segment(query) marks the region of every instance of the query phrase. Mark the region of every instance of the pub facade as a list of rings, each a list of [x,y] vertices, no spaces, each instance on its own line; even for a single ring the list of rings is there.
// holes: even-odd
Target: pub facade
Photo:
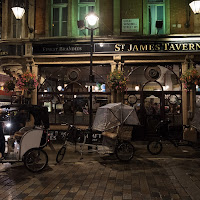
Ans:
[[[141,123],[140,127],[135,127],[136,138],[143,139],[153,134],[156,126],[161,119],[170,118],[174,127],[181,128],[183,124],[188,124],[193,117],[196,99],[199,95],[198,86],[187,92],[180,81],[181,74],[193,65],[199,71],[200,56],[200,39],[199,35],[200,29],[199,16],[193,13],[187,1],[173,0],[99,0],[30,0],[24,2],[25,14],[21,20],[16,20],[11,9],[14,5],[14,1],[4,0],[2,4],[2,28],[0,44],[0,60],[2,74],[11,71],[15,73],[22,73],[26,70],[30,70],[38,76],[40,83],[37,89],[32,92],[32,103],[47,106],[49,111],[51,125],[55,127],[67,123],[88,126],[90,119],[90,105],[92,101],[93,118],[98,107],[114,101],[113,92],[108,83],[108,75],[116,69],[124,71],[128,77],[127,90],[123,92],[122,102],[135,107]],[[79,28],[76,22],[84,20],[85,16],[92,11],[98,15],[99,20],[94,30],[93,40],[91,40],[91,30],[85,20],[85,27]],[[92,58],[92,75],[94,79],[93,84],[90,83],[91,67]],[[92,99],[90,99],[90,88],[92,88]],[[93,46],[91,55],[91,41]]]

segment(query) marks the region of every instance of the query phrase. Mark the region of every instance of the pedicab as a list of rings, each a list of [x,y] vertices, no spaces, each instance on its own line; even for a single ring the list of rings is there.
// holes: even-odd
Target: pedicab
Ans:
[[[129,106],[121,103],[111,103],[104,106],[98,108],[93,124],[92,131],[98,131],[102,133],[103,139],[102,143],[97,145],[93,144],[87,143],[88,134],[90,133],[90,130],[82,130],[77,128],[73,125],[69,125],[69,127],[65,137],[65,142],[60,149],[57,154],[56,160],[59,164],[63,158],[66,152],[66,148],[68,144],[74,144],[76,149],[76,145],[80,145],[81,149],[80,153],[83,154],[84,150],[83,151],[85,145],[93,148],[88,151],[95,151],[101,154],[115,154],[117,158],[121,161],[128,161],[132,159],[134,155],[135,149],[133,145],[130,141],[132,132],[132,125],[138,125],[140,124],[134,107]],[[129,137],[126,137],[128,131]]]
[[[46,107],[39,106],[35,105],[21,105],[17,106],[13,106],[2,106],[2,108],[6,109],[6,112],[10,112],[24,110],[29,114],[32,114],[34,121],[34,126],[30,127],[23,127],[17,132],[22,133],[21,137],[15,137],[11,140],[13,140],[13,145],[9,147],[8,141],[5,141],[5,136],[4,139],[5,143],[4,147],[4,152],[1,153],[0,163],[7,163],[24,162],[25,167],[32,172],[38,172],[42,170],[47,166],[48,162],[48,154],[42,149],[46,146],[48,139],[48,134],[47,130],[49,127],[49,122],[48,111]],[[14,126],[14,122],[12,125],[12,118],[7,121],[1,121],[0,124],[1,124],[0,129],[0,133],[3,133],[5,129],[3,130],[4,125],[8,125],[9,123],[9,127]]]

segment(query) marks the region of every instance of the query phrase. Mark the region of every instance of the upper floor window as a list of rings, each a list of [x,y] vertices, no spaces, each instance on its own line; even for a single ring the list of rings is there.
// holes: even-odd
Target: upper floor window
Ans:
[[[52,26],[51,30],[52,36],[67,36],[67,30],[68,12],[68,0],[52,0],[51,13],[52,13],[51,18],[51,22]]]
[[[147,16],[148,20],[148,24],[149,24],[148,28],[148,32],[150,35],[153,34],[165,34],[165,0],[148,0],[147,6],[149,7],[147,8],[148,14]]]
[[[95,6],[96,0],[79,0],[78,11],[78,19],[80,20],[84,20],[86,15],[91,12],[96,12]],[[90,35],[90,31],[87,29],[82,29],[84,30],[79,30],[79,36]],[[88,24],[85,25],[88,26]]]

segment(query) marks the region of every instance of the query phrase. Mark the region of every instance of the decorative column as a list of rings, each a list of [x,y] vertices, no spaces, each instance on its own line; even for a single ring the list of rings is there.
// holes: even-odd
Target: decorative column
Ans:
[[[37,105],[37,88],[35,88],[32,92],[31,100],[31,104],[33,105]],[[38,76],[38,65],[33,64],[32,68],[32,72],[37,78]]]
[[[194,112],[196,103],[196,86],[194,85],[190,91],[190,96],[189,111],[189,119],[192,120],[194,116]],[[194,66],[194,65],[193,61],[190,61],[190,68]]]
[[[183,121],[183,125],[187,125],[188,123],[188,104],[189,100],[188,98],[188,94],[187,90],[184,89],[184,85],[182,82],[182,109]],[[186,60],[183,64],[182,62],[182,73],[184,73],[188,68],[188,63]]]

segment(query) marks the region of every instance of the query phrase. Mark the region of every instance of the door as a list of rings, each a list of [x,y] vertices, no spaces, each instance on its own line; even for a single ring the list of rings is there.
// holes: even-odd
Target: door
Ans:
[[[144,132],[145,138],[148,138],[156,136],[156,128],[161,119],[164,119],[164,106],[165,104],[164,93],[162,89],[159,91],[149,91],[145,90],[145,84],[143,88],[142,87],[141,100],[141,104],[142,120],[141,122],[144,128]],[[161,89],[163,87],[157,82],[153,82],[154,85],[158,84]]]

